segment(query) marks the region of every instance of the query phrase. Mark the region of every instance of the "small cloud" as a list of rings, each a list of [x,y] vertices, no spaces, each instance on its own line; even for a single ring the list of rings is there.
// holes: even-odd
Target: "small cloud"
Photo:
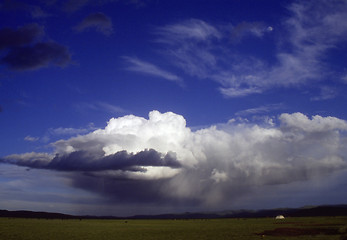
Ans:
[[[130,5],[134,6],[134,7],[138,8],[146,6],[147,2],[152,1],[150,0],[103,0],[99,1],[83,0],[67,0],[63,6],[63,10],[67,12],[72,13],[80,10],[88,6],[91,7],[98,7],[110,4],[119,3]],[[47,5],[46,1],[45,2]]]
[[[109,17],[102,13],[98,12],[99,13],[95,13],[91,14],[82,20],[75,28],[77,31],[82,32],[88,29],[94,29],[98,32],[100,32],[107,36],[111,34],[112,34],[113,30],[112,23],[111,19]]]
[[[22,26],[15,30],[10,28],[6,28],[0,29],[0,50],[8,48],[24,46],[25,45],[33,43],[33,42],[44,34],[44,32],[43,27],[38,25],[39,24],[27,24],[29,25]]]
[[[161,69],[155,65],[138,59],[136,58],[126,57],[122,57],[127,61],[132,64],[132,65],[127,68],[127,70],[138,72],[151,75],[158,77],[163,78],[167,80],[176,82],[180,84],[182,84],[182,79],[176,75]]]
[[[39,138],[37,137],[32,137],[29,135],[24,138],[25,141],[34,142],[39,140]]]
[[[74,12],[81,9],[82,8],[87,5],[91,1],[87,0],[68,0],[64,5],[63,10],[67,12]]]
[[[242,97],[256,93],[261,93],[262,91],[261,89],[253,87],[249,87],[251,88],[219,88],[220,92],[226,97],[231,97],[229,98],[238,97]]]
[[[99,102],[91,103],[83,103],[85,102],[75,104],[74,107],[79,110],[88,110],[101,111],[113,114],[125,112],[125,110],[124,109],[120,107],[106,102],[98,101]]]
[[[250,108],[245,110],[239,111],[234,114],[237,116],[243,116],[248,115],[261,114],[270,112],[274,110],[277,110],[283,108],[283,104],[270,104],[266,105],[254,108]]]
[[[83,128],[64,128],[66,127],[50,128],[48,129],[43,137],[41,137],[41,141],[46,143],[52,140],[52,139],[56,139],[57,137],[68,136],[68,137],[75,136],[83,134],[86,134],[96,129],[93,123],[90,123],[87,127]]]
[[[179,23],[165,26],[157,29],[157,34],[162,37],[157,41],[162,42],[175,44],[179,41],[188,40],[206,41],[207,39],[214,38],[221,39],[222,35],[218,29],[202,20],[196,19],[192,19],[184,21]]]
[[[65,66],[70,62],[71,56],[68,49],[64,46],[54,42],[47,42],[43,43],[37,43],[31,46],[25,46],[21,47],[11,48],[7,54],[2,60],[2,63],[6,64],[10,69],[15,70],[33,70],[37,69],[53,64],[61,67]]]
[[[96,105],[98,107],[101,109],[105,110],[106,112],[113,113],[117,113],[124,112],[125,110],[118,106],[113,105],[105,102],[97,102]]]
[[[343,82],[343,83],[347,84],[347,75],[346,75],[341,78]]]
[[[231,37],[233,40],[240,41],[245,37],[248,36],[263,37],[263,36],[266,32],[270,32],[273,31],[273,27],[270,26],[266,27],[264,23],[260,22],[243,22],[241,23],[240,23],[233,28],[231,32]]]
[[[147,4],[145,0],[127,0],[127,3],[130,4],[131,4],[138,8],[146,6],[146,4]]]
[[[45,18],[50,16],[51,15],[44,11],[43,11],[41,7],[37,6],[31,6],[30,8],[30,12],[32,16],[34,19],[41,18]]]
[[[320,95],[311,98],[312,101],[319,101],[331,99],[335,98],[337,95],[338,94],[336,89],[328,86],[324,86],[319,90],[321,90]]]
[[[66,128],[60,127],[58,128],[50,128],[48,131],[50,135],[54,135],[55,136],[59,135],[60,136],[65,135],[70,136],[80,134],[85,134],[89,132],[95,128],[87,128],[89,129],[83,128]]]
[[[222,171],[218,171],[217,169],[213,169],[212,173],[211,174],[211,179],[215,181],[216,183],[223,182],[227,181],[228,177],[226,172]]]
[[[52,64],[63,67],[69,63],[71,57],[68,48],[52,41],[50,42],[37,42],[44,33],[43,27],[36,24],[29,24],[16,29],[6,28],[0,29],[0,50],[6,50],[6,52],[2,58],[0,63],[6,65],[13,70],[35,70]]]

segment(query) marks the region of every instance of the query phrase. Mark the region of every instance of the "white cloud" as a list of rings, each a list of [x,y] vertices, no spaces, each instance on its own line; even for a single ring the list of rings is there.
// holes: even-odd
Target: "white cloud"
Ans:
[[[289,114],[286,113],[281,115],[279,118],[281,122],[284,127],[292,128],[296,128],[302,130],[306,132],[327,132],[335,130],[347,130],[347,122],[343,120],[333,117],[322,117],[318,115],[313,116],[311,120],[305,115],[301,113],[297,113]]]
[[[270,185],[284,186],[297,181],[306,181],[318,178],[322,178],[347,167],[346,156],[347,152],[346,141],[347,121],[333,117],[314,116],[310,119],[302,113],[281,114],[279,118],[280,126],[272,124],[264,127],[251,122],[241,123],[232,120],[226,125],[213,126],[194,131],[187,127],[184,117],[171,112],[163,113],[151,111],[148,119],[132,115],[110,119],[105,128],[96,130],[90,133],[53,143],[55,154],[39,153],[16,154],[5,157],[2,162],[10,163],[33,168],[45,168],[69,172],[73,186],[100,194],[115,201],[142,202],[174,204],[194,202],[200,206],[221,206],[230,207],[232,202],[250,193],[252,188],[261,188]],[[100,180],[108,187],[100,188]]]
[[[127,70],[143,73],[166,79],[166,80],[173,81],[179,84],[182,84],[182,79],[176,75],[163,70],[156,66],[150,63],[142,61],[136,58],[126,57],[123,58],[133,65],[127,67]]]

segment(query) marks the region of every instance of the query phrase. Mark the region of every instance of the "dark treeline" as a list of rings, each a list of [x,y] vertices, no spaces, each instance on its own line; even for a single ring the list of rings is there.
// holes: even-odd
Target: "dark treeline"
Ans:
[[[146,215],[138,215],[127,217],[105,216],[80,216],[57,213],[26,211],[16,211],[0,210],[0,217],[19,218],[27,218],[50,219],[204,219],[227,218],[253,218],[274,217],[278,215],[283,215],[286,217],[298,217],[333,216],[347,216],[347,205],[331,205],[327,206],[317,206],[298,208],[284,208],[278,209],[256,210],[258,211],[250,210],[224,211],[222,212],[196,213],[191,213],[189,212],[177,214]]]

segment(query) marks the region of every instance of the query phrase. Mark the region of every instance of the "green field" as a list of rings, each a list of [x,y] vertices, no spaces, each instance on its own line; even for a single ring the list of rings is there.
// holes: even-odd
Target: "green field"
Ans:
[[[143,239],[160,240],[197,239],[202,240],[209,239],[213,240],[224,239],[288,239],[292,240],[299,239],[321,239],[327,240],[332,239],[347,240],[347,217],[314,217],[310,218],[287,218],[284,220],[276,220],[269,218],[247,219],[219,219],[197,220],[80,220],[61,220],[0,218],[0,240],[24,239],[43,240],[81,239],[85,240],[98,239],[115,239],[119,240],[126,239],[136,240]]]

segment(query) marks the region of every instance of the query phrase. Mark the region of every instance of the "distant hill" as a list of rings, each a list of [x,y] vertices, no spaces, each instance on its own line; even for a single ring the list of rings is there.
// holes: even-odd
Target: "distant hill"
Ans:
[[[57,213],[26,211],[16,211],[0,210],[0,217],[19,218],[27,218],[50,219],[202,219],[225,218],[253,218],[274,217],[278,215],[283,215],[286,217],[304,217],[327,216],[347,216],[347,205],[326,205],[322,206],[315,206],[299,208],[283,208],[279,209],[251,210],[224,211],[220,212],[196,213],[191,213],[189,212],[177,214],[144,215],[137,215],[128,217],[106,216],[80,216]]]
[[[65,214],[57,213],[42,212],[26,211],[14,211],[0,210],[0,217],[22,218],[38,218],[57,219],[65,219],[78,218],[75,216]]]

